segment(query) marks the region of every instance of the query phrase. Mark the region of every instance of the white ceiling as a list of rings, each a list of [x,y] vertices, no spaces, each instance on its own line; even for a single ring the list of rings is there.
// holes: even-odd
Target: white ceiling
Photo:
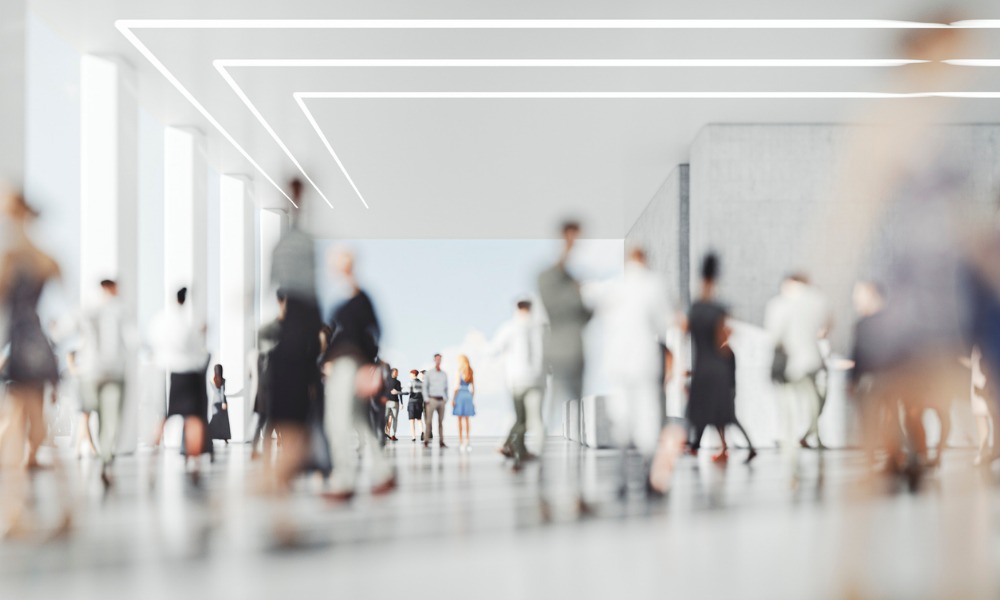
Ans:
[[[550,238],[554,222],[568,215],[583,217],[590,237],[621,238],[671,169],[686,159],[691,142],[704,124],[716,122],[844,122],[876,102],[908,102],[904,100],[830,98],[816,99],[626,98],[628,94],[901,92],[895,84],[894,74],[907,67],[710,65],[624,64],[624,60],[899,59],[897,28],[835,28],[733,28],[734,22],[710,28],[619,28],[623,23],[583,29],[528,20],[490,29],[473,22],[441,23],[435,28],[414,28],[419,22],[395,22],[390,29],[341,20],[372,19],[873,19],[920,20],[941,3],[927,1],[720,3],[664,7],[662,2],[391,2],[216,0],[211,2],[134,0],[32,0],[32,9],[84,52],[121,54],[139,70],[141,103],[167,125],[195,125],[207,133],[210,162],[221,171],[252,174],[262,198],[275,207],[287,202],[267,179],[280,183],[302,170],[334,206],[331,210],[314,190],[308,208],[311,226],[324,235],[359,238]],[[965,122],[1000,121],[1000,99],[967,100],[953,120]],[[979,43],[963,58],[1000,59],[1000,31],[978,30]],[[1000,68],[978,68],[961,90],[1000,91]],[[960,18],[987,18],[994,2],[964,2]],[[129,21],[136,47],[114,25],[122,18]],[[248,19],[280,19],[284,22],[237,23]],[[338,20],[304,25],[290,20]],[[300,93],[338,97],[295,97]]]

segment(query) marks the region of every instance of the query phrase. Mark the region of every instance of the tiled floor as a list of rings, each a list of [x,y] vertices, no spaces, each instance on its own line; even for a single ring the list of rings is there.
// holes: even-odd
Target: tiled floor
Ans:
[[[741,451],[723,468],[707,459],[682,458],[669,499],[646,503],[637,484],[626,504],[615,499],[617,453],[588,451],[586,458],[587,490],[598,506],[597,516],[581,522],[573,517],[566,488],[556,485],[557,512],[554,524],[541,525],[537,505],[536,466],[514,475],[495,452],[496,440],[480,440],[472,453],[427,451],[406,439],[385,450],[399,467],[399,491],[385,498],[359,497],[350,505],[329,505],[316,493],[318,482],[304,480],[286,505],[250,493],[260,469],[245,446],[221,447],[200,489],[192,488],[181,472],[181,461],[172,452],[159,458],[157,484],[150,489],[146,454],[120,459],[116,489],[104,496],[92,461],[68,462],[75,502],[75,530],[68,541],[0,541],[0,598],[386,598],[634,598],[1000,598],[1000,494],[990,471],[972,468],[968,451],[953,450],[940,471],[927,478],[917,495],[901,489],[862,494],[862,457],[853,451],[804,452],[802,477],[793,489],[776,451],[764,451],[751,469],[741,464]],[[34,477],[40,524],[55,518],[53,472]],[[293,521],[300,532],[301,546],[289,550],[274,543],[272,525],[278,515]],[[554,445],[550,473],[565,476],[568,443]]]

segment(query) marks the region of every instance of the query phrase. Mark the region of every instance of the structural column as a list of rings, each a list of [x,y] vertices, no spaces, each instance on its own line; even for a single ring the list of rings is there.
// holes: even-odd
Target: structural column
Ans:
[[[25,157],[26,85],[26,28],[27,6],[26,0],[4,0],[0,5],[0,91],[0,130],[3,136],[3,141],[0,145],[0,182],[5,182],[9,185],[19,186],[23,184]]]
[[[195,129],[180,127],[167,127],[164,137],[164,283],[169,299],[181,287],[189,288],[189,307],[196,322],[205,323],[207,316],[208,289],[207,280],[207,168],[202,134]]]
[[[232,395],[228,401],[233,442],[246,442],[253,406],[250,390],[248,356],[254,344],[255,265],[254,207],[252,186],[248,177],[237,175],[223,175],[221,179],[220,201],[219,308],[220,321],[219,325],[220,343],[218,362],[223,365],[227,382],[227,393]]]
[[[100,294],[99,281],[106,279],[116,279],[126,313],[135,317],[138,312],[138,122],[138,111],[134,70],[118,57],[85,55],[81,58],[80,85],[81,130],[80,229],[80,298],[84,306],[93,303]],[[121,432],[120,449],[127,452],[135,448],[137,440],[138,363],[133,352],[127,370],[127,398]]]

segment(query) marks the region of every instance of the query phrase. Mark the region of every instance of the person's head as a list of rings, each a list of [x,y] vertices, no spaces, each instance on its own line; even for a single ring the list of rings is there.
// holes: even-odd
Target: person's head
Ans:
[[[713,252],[709,252],[703,259],[700,273],[702,281],[707,284],[715,283],[718,279],[720,266],[718,256]]]
[[[291,210],[292,219],[297,219],[299,213],[303,207],[303,193],[304,187],[302,181],[298,178],[294,178],[289,181],[288,187],[290,196],[294,204]]]
[[[633,247],[628,251],[627,260],[631,262],[645,266],[647,264],[647,255],[644,249],[637,247]]]
[[[417,378],[419,374],[418,370],[414,369],[413,369],[409,372],[412,379],[417,379]]]
[[[176,296],[176,300],[178,305],[183,306],[186,301],[188,293],[188,289],[186,287],[182,287],[177,291]]]
[[[118,295],[118,289],[116,281],[108,279],[100,281],[100,286],[102,290],[106,295],[114,297]]]
[[[329,256],[329,265],[333,272],[349,280],[353,278],[355,259],[353,252],[348,247],[340,246],[333,249]]]
[[[516,308],[518,312],[523,315],[527,315],[531,313],[532,304],[530,300],[526,299],[520,299],[516,304]]]
[[[434,361],[435,369],[440,370],[440,368],[442,360],[442,355],[438,353],[434,355],[433,359]]]
[[[327,325],[325,324],[320,327],[319,333],[320,347],[320,354],[325,353],[328,347],[332,333],[332,329]]]
[[[880,286],[875,281],[857,281],[854,287],[852,297],[854,308],[859,315],[864,317],[874,315],[882,309],[884,302],[884,295]]]
[[[932,67],[937,63],[962,55],[969,38],[968,30],[960,27],[933,27],[931,28],[917,28],[904,30],[900,44],[902,52],[906,58],[927,61],[931,64],[919,65]],[[961,16],[952,10],[945,9],[921,17],[919,21],[933,23],[948,24],[961,20]]]
[[[399,373],[398,369],[396,368],[392,368],[390,372],[391,377],[393,378],[397,378]]]
[[[11,222],[18,223],[26,223],[31,221],[39,216],[38,211],[28,204],[22,192],[9,192],[3,194],[1,209],[3,213]]]
[[[794,272],[789,274],[782,280],[781,289],[782,293],[786,294],[798,289],[801,289],[801,286],[809,285],[810,280],[804,272]]]
[[[472,383],[474,375],[468,357],[461,353],[458,357],[458,372],[462,379],[469,383]]]
[[[564,260],[572,250],[581,232],[581,227],[578,221],[572,220],[566,220],[561,226],[561,236],[564,242],[563,255]]]
[[[220,364],[216,364],[214,367],[214,378],[216,381],[220,381],[224,379],[223,366]]]

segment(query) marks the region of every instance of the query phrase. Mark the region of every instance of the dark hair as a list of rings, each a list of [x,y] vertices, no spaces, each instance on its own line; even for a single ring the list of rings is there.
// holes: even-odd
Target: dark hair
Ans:
[[[810,281],[808,275],[804,272],[799,271],[788,274],[785,279],[789,281],[793,281],[804,284],[809,284]]]
[[[214,374],[220,378],[220,379],[223,378],[223,366],[220,364],[216,364],[214,367]]]
[[[100,287],[104,289],[107,289],[113,287],[117,285],[116,281],[109,279],[105,279],[100,282]]]
[[[530,310],[532,306],[531,300],[521,300],[517,302],[516,306],[518,310]]]
[[[418,370],[414,369],[411,369],[409,372],[410,374],[415,376],[415,375],[419,374]]]
[[[186,287],[182,287],[177,291],[176,296],[178,304],[183,305],[186,301],[188,289]]]
[[[276,297],[279,302],[284,302],[287,298],[287,292],[282,288],[278,288],[276,291]]]
[[[701,270],[701,276],[704,281],[715,281],[718,276],[719,270],[719,260],[717,256],[714,252],[709,252],[703,259]]]
[[[289,187],[292,193],[293,198],[297,199],[301,197],[303,186],[302,181],[298,178],[293,178],[289,183]]]
[[[581,228],[580,222],[573,220],[567,220],[562,223],[561,229],[561,233],[565,235],[571,232],[579,232]]]
[[[437,353],[432,357],[437,358],[441,357],[443,356],[439,353]]]

